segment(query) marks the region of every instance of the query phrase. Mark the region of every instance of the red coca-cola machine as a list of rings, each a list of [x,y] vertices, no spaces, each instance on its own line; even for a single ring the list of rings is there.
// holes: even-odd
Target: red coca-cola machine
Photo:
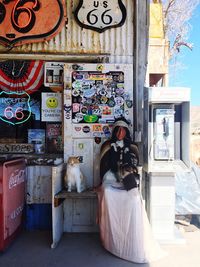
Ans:
[[[20,159],[4,161],[0,163],[0,251],[4,250],[8,247],[10,243],[15,237],[19,231],[22,225],[22,221],[24,205],[25,193],[25,163],[24,159],[20,158]]]

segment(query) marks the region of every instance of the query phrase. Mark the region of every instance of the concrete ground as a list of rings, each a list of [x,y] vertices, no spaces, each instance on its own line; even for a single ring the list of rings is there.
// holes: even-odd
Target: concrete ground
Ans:
[[[137,267],[200,267],[200,229],[191,225],[187,226],[181,225],[181,230],[186,241],[186,244],[180,244],[162,245],[162,248],[168,252],[168,256],[156,262],[148,264],[136,264],[118,258],[107,252],[102,246],[98,234],[64,234],[57,248],[53,249],[50,248],[51,242],[51,233],[44,231],[33,231],[29,232],[25,231],[20,234],[12,244],[4,253],[0,253],[0,267],[130,267],[128,266]]]

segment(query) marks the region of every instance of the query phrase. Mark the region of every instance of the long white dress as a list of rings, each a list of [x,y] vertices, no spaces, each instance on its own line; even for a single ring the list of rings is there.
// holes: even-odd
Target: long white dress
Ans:
[[[135,188],[128,191],[124,190],[119,186],[120,184],[113,181],[109,181],[102,184],[102,185],[98,193],[99,209],[99,222],[101,239],[104,247],[113,254],[121,258],[132,262],[143,263],[154,261],[160,259],[167,254],[161,249],[159,245],[153,237],[151,229],[143,203],[139,190]]]

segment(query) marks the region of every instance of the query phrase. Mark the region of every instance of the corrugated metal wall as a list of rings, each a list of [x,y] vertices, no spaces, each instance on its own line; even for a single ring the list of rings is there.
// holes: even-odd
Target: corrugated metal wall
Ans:
[[[38,43],[36,43],[20,46],[11,50],[9,53],[33,53],[40,54],[38,53],[53,54],[69,54],[67,55],[76,54],[86,54],[99,55],[108,54],[111,63],[132,63],[133,59],[133,0],[123,0],[124,5],[126,6],[127,14],[127,18],[124,25],[122,27],[110,29],[101,34],[97,32],[81,28],[74,19],[73,11],[77,7],[79,0],[66,0],[67,11],[67,15],[66,26],[62,30],[56,37],[49,41]],[[6,49],[0,45],[0,52]]]

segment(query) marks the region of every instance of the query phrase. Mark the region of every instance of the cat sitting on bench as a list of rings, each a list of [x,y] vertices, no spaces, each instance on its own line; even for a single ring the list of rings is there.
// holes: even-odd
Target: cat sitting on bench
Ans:
[[[72,156],[68,158],[66,174],[64,178],[65,187],[68,189],[68,192],[72,192],[71,191],[76,189],[78,193],[80,193],[86,189],[85,177],[83,175],[80,169],[80,157],[76,157]]]

